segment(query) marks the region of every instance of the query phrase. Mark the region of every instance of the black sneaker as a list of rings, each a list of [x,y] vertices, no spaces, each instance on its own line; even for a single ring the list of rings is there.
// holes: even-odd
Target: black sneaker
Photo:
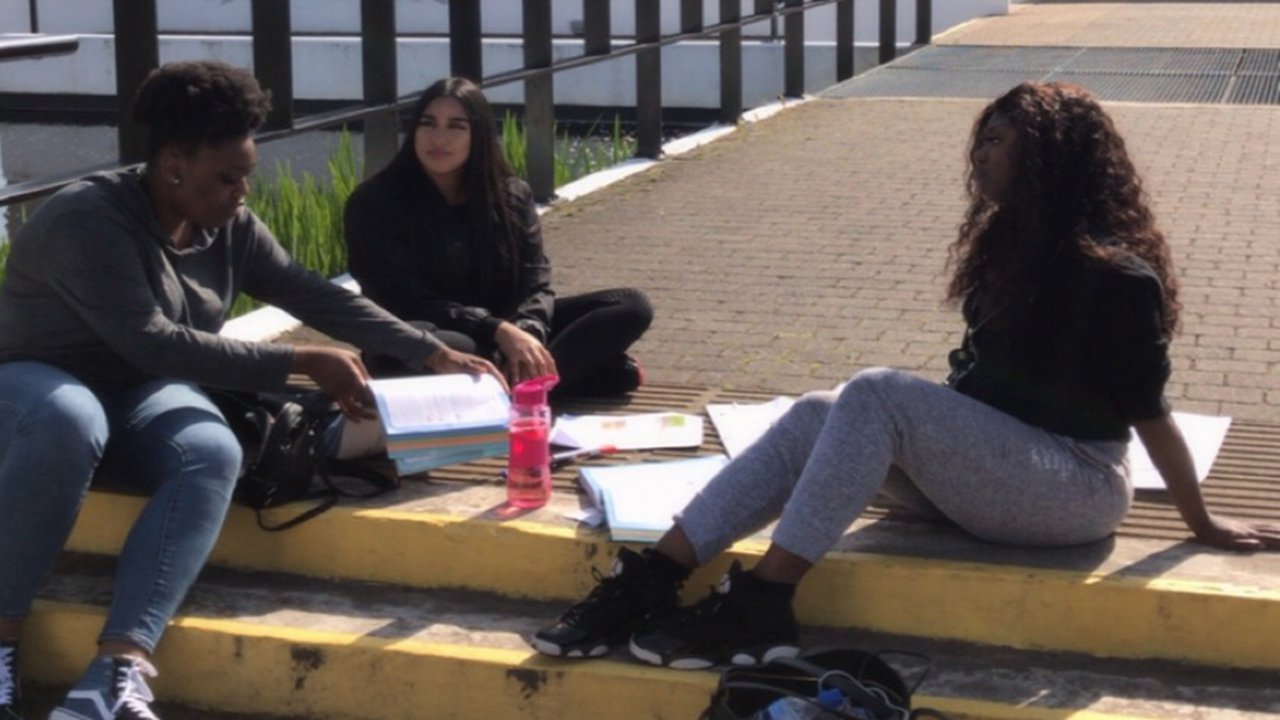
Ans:
[[[0,643],[0,720],[21,720],[19,713],[21,696],[20,681],[17,669],[17,643]]]
[[[143,676],[153,677],[158,673],[150,663],[138,657],[98,657],[79,684],[71,690],[61,704],[49,715],[49,720],[160,720],[151,710],[149,704],[155,700]],[[96,687],[97,673],[96,663],[109,663],[108,674],[108,684],[104,687]]]
[[[798,630],[791,604],[792,587],[761,581],[735,561],[729,572],[709,597],[637,632],[631,640],[630,649],[634,656],[649,663],[679,669],[699,669],[721,664],[746,665],[767,662],[775,658],[796,656],[799,651],[797,644]]]
[[[606,577],[593,567],[592,572],[598,584],[585,599],[573,606],[556,622],[538,631],[529,644],[536,650],[547,655],[572,658],[597,657],[608,653],[613,645],[623,642],[643,623],[655,617],[674,611],[677,606],[679,589],[689,572],[669,558],[648,549],[640,555],[624,547],[619,551],[612,575]]]

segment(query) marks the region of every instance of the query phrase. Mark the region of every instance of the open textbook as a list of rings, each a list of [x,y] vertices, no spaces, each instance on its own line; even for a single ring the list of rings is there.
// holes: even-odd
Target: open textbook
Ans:
[[[387,454],[395,462],[399,475],[413,474],[436,467],[504,454],[507,450],[507,426],[509,419],[509,398],[496,379],[487,375],[448,374],[420,376],[370,381],[380,421],[386,436]]]
[[[680,460],[604,466],[582,467],[580,475],[581,483],[589,501],[602,510],[609,526],[612,540],[620,542],[654,542],[673,525],[673,518],[729,460],[724,454]]]
[[[749,404],[709,404],[707,411],[729,457],[736,457],[767,431],[794,403],[793,398],[779,397],[768,402]],[[1173,418],[1183,435],[1192,454],[1200,483],[1205,480],[1222,446],[1231,423],[1231,417],[1210,416],[1174,411]],[[1165,486],[1142,443],[1135,435],[1129,445],[1128,457],[1134,488],[1140,490],[1163,490]]]

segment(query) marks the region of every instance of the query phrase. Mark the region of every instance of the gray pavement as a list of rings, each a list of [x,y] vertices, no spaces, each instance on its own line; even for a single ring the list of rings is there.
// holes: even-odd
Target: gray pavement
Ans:
[[[629,284],[648,290],[657,310],[655,325],[636,349],[654,381],[795,392],[832,385],[865,366],[888,365],[942,377],[946,352],[958,342],[962,328],[958,313],[943,303],[947,250],[961,219],[964,142],[983,101],[935,98],[819,100],[803,103],[690,154],[675,157],[642,175],[554,209],[542,221],[561,293]],[[1106,103],[1125,136],[1173,249],[1182,284],[1183,330],[1173,346],[1175,370],[1168,393],[1180,409],[1280,422],[1280,322],[1275,308],[1280,293],[1280,107],[1174,104]],[[1181,26],[1186,47],[1280,47],[1280,3],[1057,3],[1015,6],[1011,16],[976,20],[941,37],[941,42],[1046,45],[1114,44],[1119,33],[1130,47],[1168,46],[1168,27]]]

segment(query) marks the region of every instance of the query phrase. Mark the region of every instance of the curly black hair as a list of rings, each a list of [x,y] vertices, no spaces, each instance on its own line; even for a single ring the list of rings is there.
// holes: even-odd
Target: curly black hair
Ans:
[[[1111,118],[1088,91],[1070,83],[1022,83],[988,105],[976,119],[969,146],[968,209],[957,239],[950,249],[950,265],[954,270],[947,297],[957,303],[980,286],[995,306],[1012,306],[1014,298],[1032,296],[1045,266],[1058,260],[1075,259],[1106,264],[1115,264],[1123,251],[1145,260],[1160,279],[1164,290],[1163,330],[1167,338],[1177,330],[1179,310],[1178,285],[1164,236],[1157,227],[1138,173]],[[984,127],[997,116],[1009,122],[1016,131],[1016,163],[1010,197],[999,203],[983,196],[977,187],[972,159]]]
[[[139,88],[131,110],[134,121],[149,128],[146,159],[153,160],[163,147],[173,144],[190,153],[199,147],[249,135],[262,125],[270,108],[270,92],[263,89],[249,71],[216,61],[170,62],[152,71]]]

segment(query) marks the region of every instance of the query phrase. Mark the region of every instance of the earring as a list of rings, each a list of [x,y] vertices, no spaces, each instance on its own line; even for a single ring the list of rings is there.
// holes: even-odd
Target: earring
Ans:
[[[180,185],[181,181],[180,177],[174,176],[169,180],[170,184],[175,185]]]

